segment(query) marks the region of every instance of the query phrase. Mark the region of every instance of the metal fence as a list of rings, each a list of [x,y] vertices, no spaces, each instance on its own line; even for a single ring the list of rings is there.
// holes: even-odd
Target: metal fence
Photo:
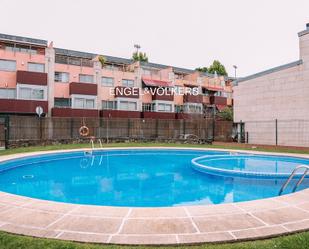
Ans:
[[[68,142],[74,140],[82,139],[79,133],[80,126],[86,125],[89,129],[89,137],[94,137],[103,139],[104,141],[123,140],[180,140],[186,135],[191,134],[201,139],[208,140],[227,141],[231,141],[233,123],[230,121],[219,121],[211,118],[203,119],[164,120],[158,119],[142,119],[110,118],[44,118],[32,117],[8,116],[7,132],[8,130],[7,139],[10,144],[29,142],[32,144],[49,141]]]
[[[309,147],[309,120],[276,120],[260,121],[250,121],[244,122],[245,141],[250,144],[278,145],[281,146],[290,146]]]

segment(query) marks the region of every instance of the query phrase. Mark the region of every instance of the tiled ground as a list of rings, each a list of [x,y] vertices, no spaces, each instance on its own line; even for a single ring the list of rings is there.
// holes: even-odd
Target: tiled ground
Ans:
[[[309,189],[292,194],[268,199],[245,202],[207,206],[193,206],[162,208],[127,208],[78,205],[53,202],[34,199],[0,192],[0,230],[18,234],[85,242],[128,244],[175,244],[186,243],[219,242],[270,237],[297,231],[309,230]],[[5,160],[4,156],[0,160]]]

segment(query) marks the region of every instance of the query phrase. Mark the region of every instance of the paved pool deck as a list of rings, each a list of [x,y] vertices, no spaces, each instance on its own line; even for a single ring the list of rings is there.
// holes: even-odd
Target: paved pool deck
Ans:
[[[139,245],[196,244],[210,242],[229,242],[267,238],[296,232],[309,230],[309,188],[295,193],[261,200],[215,205],[205,205],[159,208],[134,208],[82,205],[61,203],[36,199],[0,192],[0,230],[12,233],[39,237],[84,242]],[[49,153],[61,152],[63,151],[50,151],[48,152],[40,152],[26,153],[0,157],[0,161],[19,157]],[[261,154],[284,155],[281,153],[251,152],[248,153]],[[284,153],[288,155],[309,158],[309,155]],[[191,148],[170,148],[166,149],[193,149]],[[240,152],[235,150],[225,150],[227,151]]]

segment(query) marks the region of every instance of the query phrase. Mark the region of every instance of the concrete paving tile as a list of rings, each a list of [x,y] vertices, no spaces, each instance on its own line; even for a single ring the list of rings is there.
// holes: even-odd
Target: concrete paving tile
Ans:
[[[33,201],[33,199],[21,196],[9,194],[5,195],[2,195],[0,199],[0,204],[10,205],[15,206],[19,206],[24,205],[32,201]]]
[[[295,231],[308,230],[309,228],[309,219],[305,220],[303,220],[290,223],[282,225],[285,227],[290,231]]]
[[[82,242],[101,243],[107,243],[110,236],[109,235],[99,234],[84,233],[70,232],[64,232],[57,237],[57,239],[73,241]]]
[[[180,243],[193,243],[191,244],[198,243],[208,242],[229,241],[233,241],[235,240],[233,236],[229,233],[225,232],[219,232],[217,233],[212,233],[196,234],[180,235],[178,236],[179,242]]]
[[[110,218],[92,217],[88,217],[74,216],[67,215],[62,219],[57,222],[50,227],[50,229],[59,230],[85,232],[92,233],[96,233],[109,234],[116,233],[118,230],[122,221],[122,219]]]
[[[208,216],[222,214],[241,213],[243,212],[238,208],[231,204],[222,204],[220,205],[215,205],[195,206],[190,206],[186,207],[186,208],[191,216]]]
[[[110,243],[121,244],[141,245],[158,245],[173,244],[177,244],[176,236],[174,235],[125,235],[116,235],[111,238]]]
[[[25,208],[33,209],[37,210],[50,212],[61,213],[63,214],[68,212],[74,209],[78,205],[74,205],[62,203],[47,201],[40,200],[36,200],[28,203],[22,206]]]
[[[54,213],[45,212],[43,211],[35,210],[20,208],[14,208],[2,214],[0,214],[0,220],[3,221],[18,225],[24,225],[38,227],[43,228],[47,226],[53,222],[59,219],[62,215]]]
[[[134,208],[129,216],[129,218],[134,218],[153,217],[187,217],[187,215],[184,209],[180,207],[174,207],[170,208]]]
[[[38,229],[30,227],[24,227],[16,225],[10,224],[6,224],[0,228],[2,229],[0,230],[5,231],[11,233],[37,237],[51,238],[55,238],[59,233],[59,232],[51,230],[42,229]]]
[[[275,199],[271,198],[269,199],[265,199],[252,201],[235,203],[235,205],[243,209],[248,212],[264,210],[277,208],[284,207],[288,206],[288,204],[283,202],[276,201]]]
[[[287,231],[284,227],[280,226],[271,226],[267,227],[263,227],[259,228],[249,229],[238,231],[236,231],[232,232],[234,236],[238,239],[255,238],[263,238],[277,235],[287,233]]]
[[[252,212],[252,214],[262,220],[266,223],[270,225],[279,224],[307,219],[309,218],[309,213],[293,207],[286,207],[288,208],[283,208],[271,210],[256,212]]]
[[[81,205],[72,212],[71,214],[78,215],[94,216],[109,217],[113,217],[118,218],[116,217],[122,218],[126,216],[129,211],[129,208],[114,207],[102,206],[101,206]]]
[[[189,218],[173,218],[169,219],[165,218],[163,219],[157,218],[159,219],[132,219],[126,220],[120,233],[123,234],[175,234],[188,233],[192,233],[197,232]]]
[[[205,217],[194,217],[193,219],[195,223],[201,232],[211,232],[226,231],[242,229],[251,228],[256,227],[263,226],[263,223],[258,220],[247,214],[232,214],[230,215]]]

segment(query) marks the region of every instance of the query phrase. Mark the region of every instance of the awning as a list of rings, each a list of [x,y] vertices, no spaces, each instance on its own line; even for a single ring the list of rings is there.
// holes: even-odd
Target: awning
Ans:
[[[224,89],[221,87],[217,87],[209,86],[205,86],[207,87],[202,87],[210,91],[221,91]]]
[[[225,105],[216,105],[216,108],[220,111],[224,110],[227,106]]]
[[[198,85],[190,84],[184,84],[185,88],[186,87],[192,88],[199,87]]]
[[[147,86],[152,87],[171,87],[173,86],[172,82],[164,81],[160,80],[148,79],[142,78],[143,83]]]

